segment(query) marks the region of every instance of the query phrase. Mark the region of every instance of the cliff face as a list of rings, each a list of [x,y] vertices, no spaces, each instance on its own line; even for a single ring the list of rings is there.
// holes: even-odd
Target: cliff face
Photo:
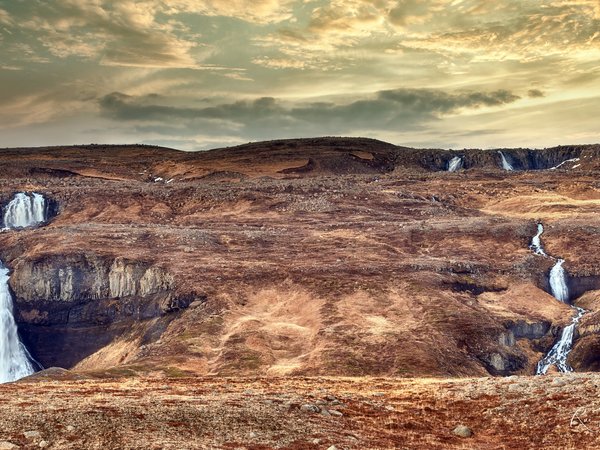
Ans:
[[[154,319],[158,319],[185,308],[193,301],[193,295],[179,295],[174,292],[175,283],[173,277],[163,268],[144,262],[128,260],[121,257],[113,259],[90,254],[61,254],[35,259],[20,259],[9,280],[17,303],[17,317],[25,336],[25,340],[35,358],[44,366],[56,365],[66,367],[71,366],[133,328],[141,332],[155,323]]]
[[[546,170],[564,164],[568,164],[564,168],[572,167],[578,162],[573,160],[570,164],[565,161],[584,158],[597,159],[600,155],[600,146],[563,146],[544,149],[502,149],[485,151],[469,149],[452,151],[442,150],[417,150],[413,153],[417,158],[410,156],[413,152],[408,151],[407,159],[427,170],[442,171],[447,170],[449,160],[455,156],[463,157],[463,169],[477,169],[490,170],[502,168],[501,152],[516,171],[523,170]],[[404,158],[399,157],[400,162]]]
[[[173,277],[162,268],[138,261],[129,261],[121,257],[112,260],[89,254],[76,254],[74,255],[53,255],[39,260],[20,260],[10,281],[11,285],[19,300],[28,303],[57,303],[80,303],[98,299],[115,298],[134,296],[143,297],[171,290],[174,286]]]

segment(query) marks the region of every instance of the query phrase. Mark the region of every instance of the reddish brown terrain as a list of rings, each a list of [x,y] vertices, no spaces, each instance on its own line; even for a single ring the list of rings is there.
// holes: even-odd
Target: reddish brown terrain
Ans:
[[[1,407],[21,414],[3,414],[0,438],[25,447],[32,444],[21,433],[36,429],[51,448],[416,448],[528,448],[592,448],[600,445],[596,374],[530,377],[574,312],[549,294],[548,273],[553,262],[527,248],[540,220],[546,228],[542,238],[546,253],[563,258],[574,303],[590,311],[581,320],[569,362],[577,372],[596,371],[600,366],[600,243],[597,220],[600,209],[600,146],[576,146],[537,150],[504,150],[517,171],[503,172],[497,151],[414,150],[366,139],[327,138],[268,142],[193,154],[145,146],[99,146],[0,150],[0,204],[5,205],[16,191],[36,191],[50,199],[53,218],[38,228],[0,233],[0,259],[10,268],[16,318],[25,344],[43,366],[71,369],[68,375],[35,376],[29,381],[3,386]],[[464,158],[465,171],[445,172],[448,160],[457,153]],[[473,437],[460,438],[451,431],[461,423],[473,428]],[[339,409],[343,416],[321,414],[322,409]],[[315,404],[319,412],[302,411],[303,404]]]

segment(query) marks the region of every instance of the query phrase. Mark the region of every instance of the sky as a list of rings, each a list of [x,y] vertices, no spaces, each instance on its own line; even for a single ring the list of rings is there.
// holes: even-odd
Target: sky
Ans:
[[[407,146],[453,148],[533,147],[600,142],[600,0],[118,0],[0,0],[0,147],[105,143],[114,144],[145,143],[191,151],[271,139],[321,136],[364,136]]]

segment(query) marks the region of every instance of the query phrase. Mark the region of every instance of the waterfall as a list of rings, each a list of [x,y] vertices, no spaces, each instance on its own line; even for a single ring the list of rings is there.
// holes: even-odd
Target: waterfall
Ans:
[[[449,160],[447,167],[447,171],[450,172],[454,172],[459,170],[463,168],[463,164],[464,164],[463,158],[459,156],[456,156]]]
[[[566,272],[562,266],[565,261],[562,259],[558,259],[556,263],[552,268],[549,275],[549,282],[552,295],[561,302],[568,303],[569,299],[569,294],[566,277]]]
[[[19,339],[17,327],[13,314],[13,301],[8,284],[9,278],[9,271],[0,260],[0,383],[14,381],[35,372],[33,361],[26,348]],[[24,228],[37,225],[46,221],[46,200],[41,194],[35,193],[28,194],[22,192],[16,194],[4,209],[2,219],[6,229]]]
[[[9,270],[0,262],[0,383],[13,381],[31,374],[35,371],[28,352],[18,337],[17,327],[13,315],[13,303],[8,284],[9,276]]]
[[[531,242],[530,247],[534,252],[536,254],[544,256],[547,256],[545,252],[541,243],[541,236],[544,232],[544,228],[542,223],[538,223],[537,226],[537,234],[533,237]]]
[[[567,358],[572,348],[575,329],[577,324],[581,318],[586,312],[583,308],[575,307],[571,307],[576,311],[570,324],[564,328],[560,337],[550,350],[538,363],[536,370],[536,375],[542,375],[546,374],[550,367],[554,365],[561,372],[572,372],[573,368],[567,364]],[[565,303],[569,303],[569,293],[566,272],[563,267],[564,259],[557,259],[549,274],[549,282],[552,295],[558,300]],[[543,224],[537,223],[537,233],[532,239],[530,247],[537,255],[548,256],[544,250],[541,241],[541,236],[544,231]]]
[[[23,228],[38,225],[46,220],[46,200],[41,194],[33,193],[30,195],[22,192],[16,194],[7,206],[5,207],[3,217],[4,227],[9,228]]]
[[[547,355],[537,364],[536,375],[542,375],[546,374],[551,365],[555,365],[560,372],[572,372],[573,368],[567,364],[567,357],[572,348],[574,331],[577,324],[586,311],[576,306],[576,314],[573,318],[571,324],[564,328],[560,338],[555,344]]]
[[[504,170],[509,171],[513,171],[514,169],[512,165],[511,165],[502,151],[499,151],[500,157],[501,155],[502,166]]]

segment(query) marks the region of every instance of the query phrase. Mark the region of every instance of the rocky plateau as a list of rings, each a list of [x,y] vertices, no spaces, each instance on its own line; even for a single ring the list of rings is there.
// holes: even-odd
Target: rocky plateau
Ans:
[[[317,138],[266,142],[196,153],[146,146],[93,146],[0,149],[0,205],[5,205],[16,192],[38,192],[48,198],[48,221],[35,228],[0,231],[0,258],[11,271],[10,282],[20,334],[30,353],[43,367],[60,367],[4,387],[4,408],[20,406],[24,419],[4,423],[0,439],[28,448],[23,426],[42,429],[47,445],[57,448],[242,448],[519,448],[536,441],[536,448],[591,448],[600,442],[593,401],[586,407],[585,396],[597,396],[595,371],[600,370],[600,230],[600,145],[529,149],[465,150],[411,149],[369,139],[349,138]],[[568,362],[577,373],[533,377],[538,361],[549,351],[574,312],[551,295],[547,277],[554,260],[533,253],[528,247],[539,223],[544,223],[543,243],[547,254],[564,259],[573,304],[588,310],[578,326]],[[71,395],[79,412],[102,410],[126,428],[114,445],[99,437],[64,432]],[[300,406],[316,401],[322,387],[346,405],[342,418],[305,415]],[[139,424],[157,431],[159,441],[144,444],[134,424],[118,418],[140,413]],[[33,419],[45,395],[56,410],[44,424]],[[507,417],[527,404],[532,414],[509,424]],[[111,421],[91,419],[79,425],[106,431]],[[472,437],[457,437],[451,429],[463,423],[474,430]],[[355,397],[361,392],[380,392],[387,401]],[[137,394],[146,389],[156,401],[150,409]],[[450,159],[461,156],[463,169],[447,172]],[[223,424],[215,418],[215,408],[229,408]],[[515,170],[503,171],[500,150]],[[170,384],[175,395],[164,393],[156,385]],[[161,428],[165,423],[177,431],[177,437]],[[570,389],[551,390],[556,380]],[[558,403],[568,408],[551,414]],[[271,407],[258,406],[271,398]]]

